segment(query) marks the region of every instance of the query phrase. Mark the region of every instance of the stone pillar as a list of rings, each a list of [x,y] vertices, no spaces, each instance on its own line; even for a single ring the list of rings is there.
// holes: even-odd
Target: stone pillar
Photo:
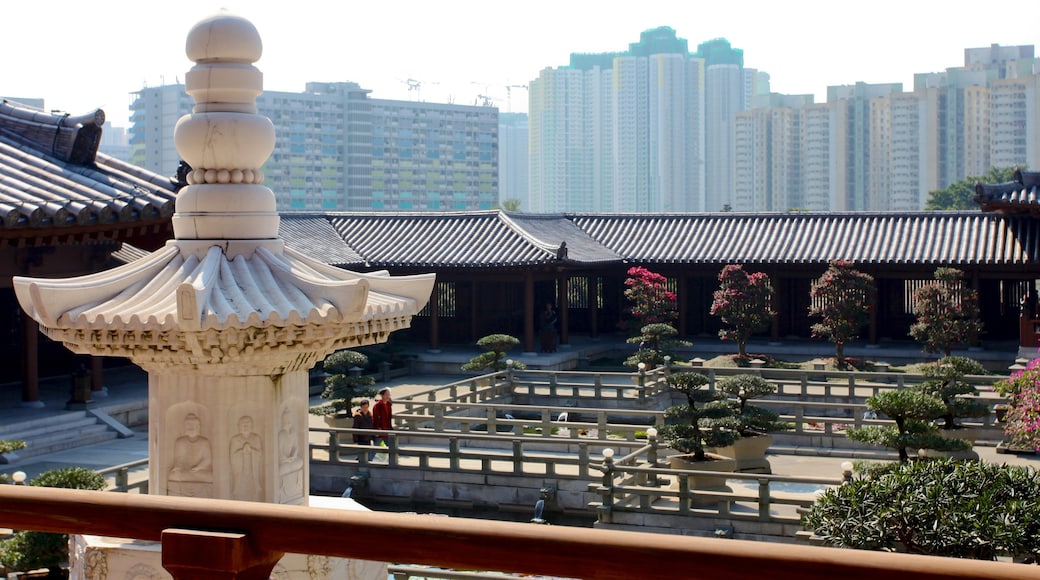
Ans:
[[[101,273],[70,280],[12,279],[18,300],[28,314],[25,333],[37,327],[78,354],[128,357],[149,373],[150,493],[286,504],[308,504],[309,485],[308,438],[308,370],[335,350],[384,342],[392,331],[409,327],[412,317],[426,305],[435,282],[433,275],[391,277],[386,273],[361,274],[336,268],[287,248],[280,236],[274,193],[263,185],[262,165],[274,149],[274,129],[269,119],[256,113],[255,99],[262,91],[262,75],[252,64],[261,57],[261,40],[254,26],[246,20],[223,11],[196,24],[188,34],[186,53],[196,64],[185,78],[185,87],[197,105],[177,123],[174,138],[179,153],[192,170],[186,175],[187,186],[179,191],[173,220],[174,238],[164,248],[133,263]],[[344,562],[322,566],[325,572],[309,571],[309,559],[296,557],[295,563],[282,560],[276,578],[347,578]],[[138,550],[129,561],[140,559],[144,568],[110,573],[112,577],[159,577],[153,558]],[[87,552],[102,539],[82,539],[85,556],[72,558],[80,568],[93,557]],[[386,577],[385,565],[369,578]]]

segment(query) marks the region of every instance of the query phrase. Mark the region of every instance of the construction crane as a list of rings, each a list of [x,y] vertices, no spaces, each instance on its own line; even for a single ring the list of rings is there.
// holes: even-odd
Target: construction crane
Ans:
[[[512,112],[511,99],[511,89],[516,88],[528,90],[528,86],[525,84],[523,85],[506,85],[505,87],[507,94],[507,108],[508,112]]]
[[[477,106],[490,107],[495,107],[494,102],[492,97],[484,94],[478,94],[473,105]]]
[[[421,99],[421,87],[425,84],[440,84],[437,82],[426,82],[410,78],[406,79],[397,79],[408,86],[409,97],[411,98],[414,91],[414,101],[419,102]]]

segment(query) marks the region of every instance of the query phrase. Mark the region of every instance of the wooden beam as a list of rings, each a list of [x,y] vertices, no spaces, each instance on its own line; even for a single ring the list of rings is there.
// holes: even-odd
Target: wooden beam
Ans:
[[[634,578],[659,578],[760,580],[766,570],[771,580],[796,580],[832,578],[847,580],[1036,579],[1036,567],[1020,564],[714,538],[539,525],[429,515],[309,508],[304,506],[9,485],[0,485],[0,527],[61,533],[91,534],[162,542],[168,530],[203,530],[243,535],[258,558],[278,552],[367,559],[474,570],[487,570],[599,580],[628,580]],[[246,550],[231,538],[233,549]],[[378,549],[373,553],[372,540],[378,538]],[[201,538],[183,538],[187,544]]]

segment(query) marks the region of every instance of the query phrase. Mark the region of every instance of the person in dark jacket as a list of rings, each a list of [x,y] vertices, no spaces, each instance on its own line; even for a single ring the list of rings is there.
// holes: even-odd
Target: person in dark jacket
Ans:
[[[352,427],[355,429],[374,429],[374,420],[372,412],[370,410],[370,402],[367,400],[361,400],[358,409],[353,416],[353,423]],[[353,438],[354,444],[367,445],[373,445],[373,436],[370,434],[354,433]],[[375,455],[375,451],[369,452],[369,460],[373,459]]]

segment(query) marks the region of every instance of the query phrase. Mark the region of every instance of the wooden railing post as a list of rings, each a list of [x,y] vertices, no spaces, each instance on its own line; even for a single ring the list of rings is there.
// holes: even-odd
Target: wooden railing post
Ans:
[[[170,528],[162,531],[162,565],[177,580],[268,580],[273,569],[285,553],[260,550],[253,545],[246,534]]]

